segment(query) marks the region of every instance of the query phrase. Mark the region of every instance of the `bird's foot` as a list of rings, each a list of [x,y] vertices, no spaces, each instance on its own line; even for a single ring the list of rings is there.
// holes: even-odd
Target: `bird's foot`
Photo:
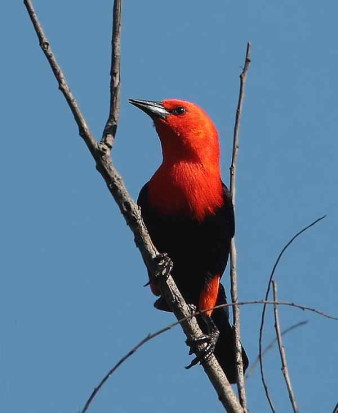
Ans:
[[[154,259],[155,273],[155,277],[163,277],[167,278],[171,271],[172,271],[173,265],[172,261],[166,253],[159,253]]]
[[[197,312],[197,306],[193,304],[189,303],[187,303],[187,304],[190,309],[190,310],[193,314]]]
[[[159,253],[154,259],[153,257],[152,267],[152,271],[148,271],[150,279],[144,286],[145,287],[150,285],[150,283],[155,284],[158,282],[158,278],[163,277],[167,278],[171,271],[172,271],[173,265],[172,261],[166,253]]]
[[[216,329],[212,331],[207,335],[203,335],[193,340],[186,340],[186,344],[191,347],[190,352],[189,350],[189,355],[196,354],[196,356],[189,365],[184,368],[189,369],[197,364],[203,360],[207,360],[214,352],[215,348],[219,335],[219,331]],[[200,350],[195,350],[194,346],[205,343],[207,344]]]

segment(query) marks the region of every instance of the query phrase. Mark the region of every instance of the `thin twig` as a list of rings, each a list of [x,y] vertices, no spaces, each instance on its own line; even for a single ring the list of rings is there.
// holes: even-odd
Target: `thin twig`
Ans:
[[[247,44],[245,60],[243,69],[240,75],[240,87],[238,103],[236,111],[236,115],[234,128],[234,132],[232,154],[232,160],[230,170],[230,190],[232,197],[234,206],[235,206],[236,196],[236,180],[237,164],[239,145],[239,137],[241,118],[242,112],[245,93],[245,89],[247,73],[251,62],[251,44],[249,41]]]
[[[115,138],[119,118],[120,108],[120,56],[121,22],[122,0],[115,0],[113,8],[113,22],[111,46],[112,48],[111,64],[110,79],[110,112],[103,133],[102,141],[111,147]]]
[[[180,324],[187,319],[181,319],[161,329],[154,333],[149,334],[138,343],[112,367],[95,388],[85,404],[84,408],[80,412],[85,413],[95,397],[105,383],[120,366],[147,342]],[[338,317],[328,314],[313,308],[290,302],[288,302],[256,300],[256,301],[237,302],[236,305],[251,305],[255,304],[274,305],[279,305],[290,306],[309,311],[314,312],[324,317],[338,321]],[[304,321],[284,330],[282,334],[285,334],[298,326],[306,324],[308,321]],[[212,310],[224,307],[233,307],[236,303],[228,303],[213,307]],[[189,316],[191,318],[196,316],[204,312],[209,311],[212,309],[206,309],[194,313]],[[277,339],[269,345],[272,346]],[[264,350],[267,351],[268,347]],[[337,411],[332,413],[338,413]]]
[[[279,301],[277,302],[269,300],[255,300],[251,301],[244,301],[236,303],[238,305],[246,305],[263,304],[264,306],[277,304],[278,305],[294,307],[300,309],[304,311],[308,311],[313,312],[319,315],[332,320],[338,321],[338,316],[336,316],[320,311],[315,308],[291,302],[283,301]],[[229,306],[235,305],[233,303],[229,303],[227,304],[214,307],[217,308]]]
[[[158,260],[159,254],[152,242],[143,221],[138,207],[129,194],[121,177],[112,164],[110,153],[110,145],[103,140],[99,143],[94,139],[75,100],[68,87],[65,77],[52,52],[47,38],[43,32],[31,0],[23,0],[49,63],[79,127],[79,132],[85,141],[96,162],[96,167],[103,177],[109,190],[119,207],[121,212],[134,235],[135,242],[141,253],[144,262],[150,274],[156,276],[164,272],[159,270]],[[195,318],[191,318],[191,311],[176,286],[169,272],[164,270],[166,276],[160,276],[158,281],[162,295],[174,313],[177,319],[186,319],[181,325],[185,334],[191,342],[202,336],[202,332]],[[244,413],[224,373],[214,355],[202,361],[202,365],[218,395],[220,401],[228,413]],[[170,258],[166,258],[167,267],[171,266]],[[196,345],[199,352],[205,344]]]
[[[307,324],[309,322],[307,321],[303,321],[295,324],[287,328],[282,331],[282,336],[284,336],[293,330],[297,328]],[[248,370],[245,375],[246,380],[252,375],[259,362],[259,356],[257,356],[255,360],[251,365],[251,366]],[[269,350],[273,348],[273,347],[277,341],[277,337],[275,337],[264,349],[262,352],[262,356],[266,356],[265,355]]]
[[[266,305],[264,305],[262,311],[260,328],[259,339],[259,360],[261,376],[262,383],[265,391],[266,396],[272,412],[275,413],[275,411],[265,378],[263,363],[262,354],[262,347],[263,333],[265,317],[266,309]],[[269,299],[268,298],[271,286],[271,283],[277,267],[284,253],[297,237],[326,217],[326,215],[324,215],[302,229],[293,236],[283,248],[279,254],[274,264],[270,275],[266,292],[265,296],[265,300]]]
[[[288,391],[289,397],[294,413],[299,413],[294,392],[293,391],[287,363],[286,353],[282,337],[278,310],[278,306],[274,304],[274,311],[275,327],[278,344],[281,359],[282,367],[282,371]],[[272,280],[273,292],[273,300],[278,302],[277,289],[277,282],[274,280]]]
[[[230,170],[230,190],[234,207],[235,209],[236,197],[236,178],[237,164],[239,145],[239,135],[241,118],[245,91],[245,86],[248,72],[251,60],[251,44],[247,43],[246,55],[243,69],[240,75],[240,89],[234,129],[233,145],[232,160]],[[242,354],[242,347],[240,337],[240,308],[236,304],[233,308],[234,335],[236,351],[237,384],[239,399],[244,411],[247,412],[247,404],[245,388],[243,363]],[[237,253],[234,236],[231,241],[230,250],[230,269],[231,291],[232,302],[237,304],[238,298],[237,265]]]
[[[337,403],[334,409],[333,413],[338,413],[338,403]]]

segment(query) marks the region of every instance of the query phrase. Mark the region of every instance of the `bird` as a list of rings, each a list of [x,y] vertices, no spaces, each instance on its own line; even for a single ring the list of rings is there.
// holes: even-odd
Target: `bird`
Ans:
[[[156,101],[129,99],[130,103],[151,117],[160,140],[163,159],[159,167],[151,178],[142,188],[137,201],[144,222],[155,246],[160,253],[166,253],[173,262],[172,276],[177,286],[187,303],[204,312],[197,318],[204,335],[201,339],[206,341],[207,345],[187,367],[194,365],[211,354],[214,354],[230,383],[237,383],[236,353],[234,335],[234,328],[229,324],[228,307],[212,310],[214,306],[227,303],[225,290],[220,281],[227,264],[231,241],[235,231],[234,211],[230,192],[221,179],[219,138],[216,127],[206,112],[196,104],[185,100],[175,99],[167,99]],[[155,307],[161,310],[170,311],[155,282],[150,282],[151,291],[159,297],[155,303]],[[248,365],[248,358],[242,346],[242,355],[244,371]],[[188,343],[193,348],[193,343]]]

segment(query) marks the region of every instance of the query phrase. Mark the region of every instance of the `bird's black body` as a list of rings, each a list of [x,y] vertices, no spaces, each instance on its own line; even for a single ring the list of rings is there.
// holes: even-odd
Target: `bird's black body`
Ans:
[[[174,263],[172,275],[180,291],[187,302],[197,305],[199,300],[200,294],[206,282],[213,277],[223,273],[227,264],[231,239],[234,234],[234,217],[233,208],[229,191],[224,184],[224,205],[213,215],[206,216],[204,220],[200,222],[183,215],[164,215],[155,211],[149,204],[147,194],[147,184],[142,188],[137,202],[141,208],[142,216],[154,244],[159,251],[167,253]]]
[[[147,183],[141,190],[138,201],[143,219],[156,248],[161,252],[167,253],[174,263],[172,275],[185,300],[189,303],[199,306],[200,295],[209,281],[216,276],[221,276],[227,264],[231,239],[234,235],[235,228],[233,207],[230,194],[227,188],[223,183],[223,205],[212,214],[208,215],[201,221],[196,220],[186,215],[165,215],[153,209],[148,199]],[[236,382],[236,369],[233,330],[228,321],[228,308],[213,310],[211,317],[219,330],[220,334],[214,353],[231,383]],[[220,285],[216,304],[222,304],[227,303],[224,288]],[[164,310],[168,309],[163,301],[159,298],[157,307]],[[248,359],[243,349],[242,353],[245,369],[248,364]],[[199,320],[202,330],[206,333],[206,327],[202,320]]]

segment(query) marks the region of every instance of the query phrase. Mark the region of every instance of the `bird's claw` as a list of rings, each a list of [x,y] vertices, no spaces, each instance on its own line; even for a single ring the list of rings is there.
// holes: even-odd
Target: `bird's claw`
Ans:
[[[204,335],[192,340],[186,340],[186,344],[191,347],[188,355],[196,354],[196,356],[189,365],[184,368],[189,369],[197,364],[203,360],[207,360],[214,352],[217,341],[219,336],[219,332],[215,330],[208,335]],[[202,350],[195,351],[193,347],[197,344],[201,344],[206,342],[206,346],[201,349]]]
[[[166,281],[172,270],[173,266],[172,261],[169,256],[165,253],[160,253],[153,259],[152,264],[152,268],[148,271],[149,281],[143,286],[145,287],[150,285],[157,286],[159,285],[159,278],[163,277]],[[162,297],[155,302],[155,308],[162,309],[164,301]],[[169,307],[165,303],[165,310],[170,311]]]
[[[172,269],[173,265],[172,261],[166,253],[159,253],[154,259],[154,264],[155,270],[154,272],[155,278],[163,277],[167,278],[170,273]]]
[[[205,343],[209,340],[209,336],[207,335],[203,335],[195,339],[192,340],[187,338],[186,343],[190,348],[189,353],[187,354],[191,355],[195,353],[194,352],[193,346],[194,346],[197,344],[201,344]],[[188,368],[187,366],[186,368]]]

